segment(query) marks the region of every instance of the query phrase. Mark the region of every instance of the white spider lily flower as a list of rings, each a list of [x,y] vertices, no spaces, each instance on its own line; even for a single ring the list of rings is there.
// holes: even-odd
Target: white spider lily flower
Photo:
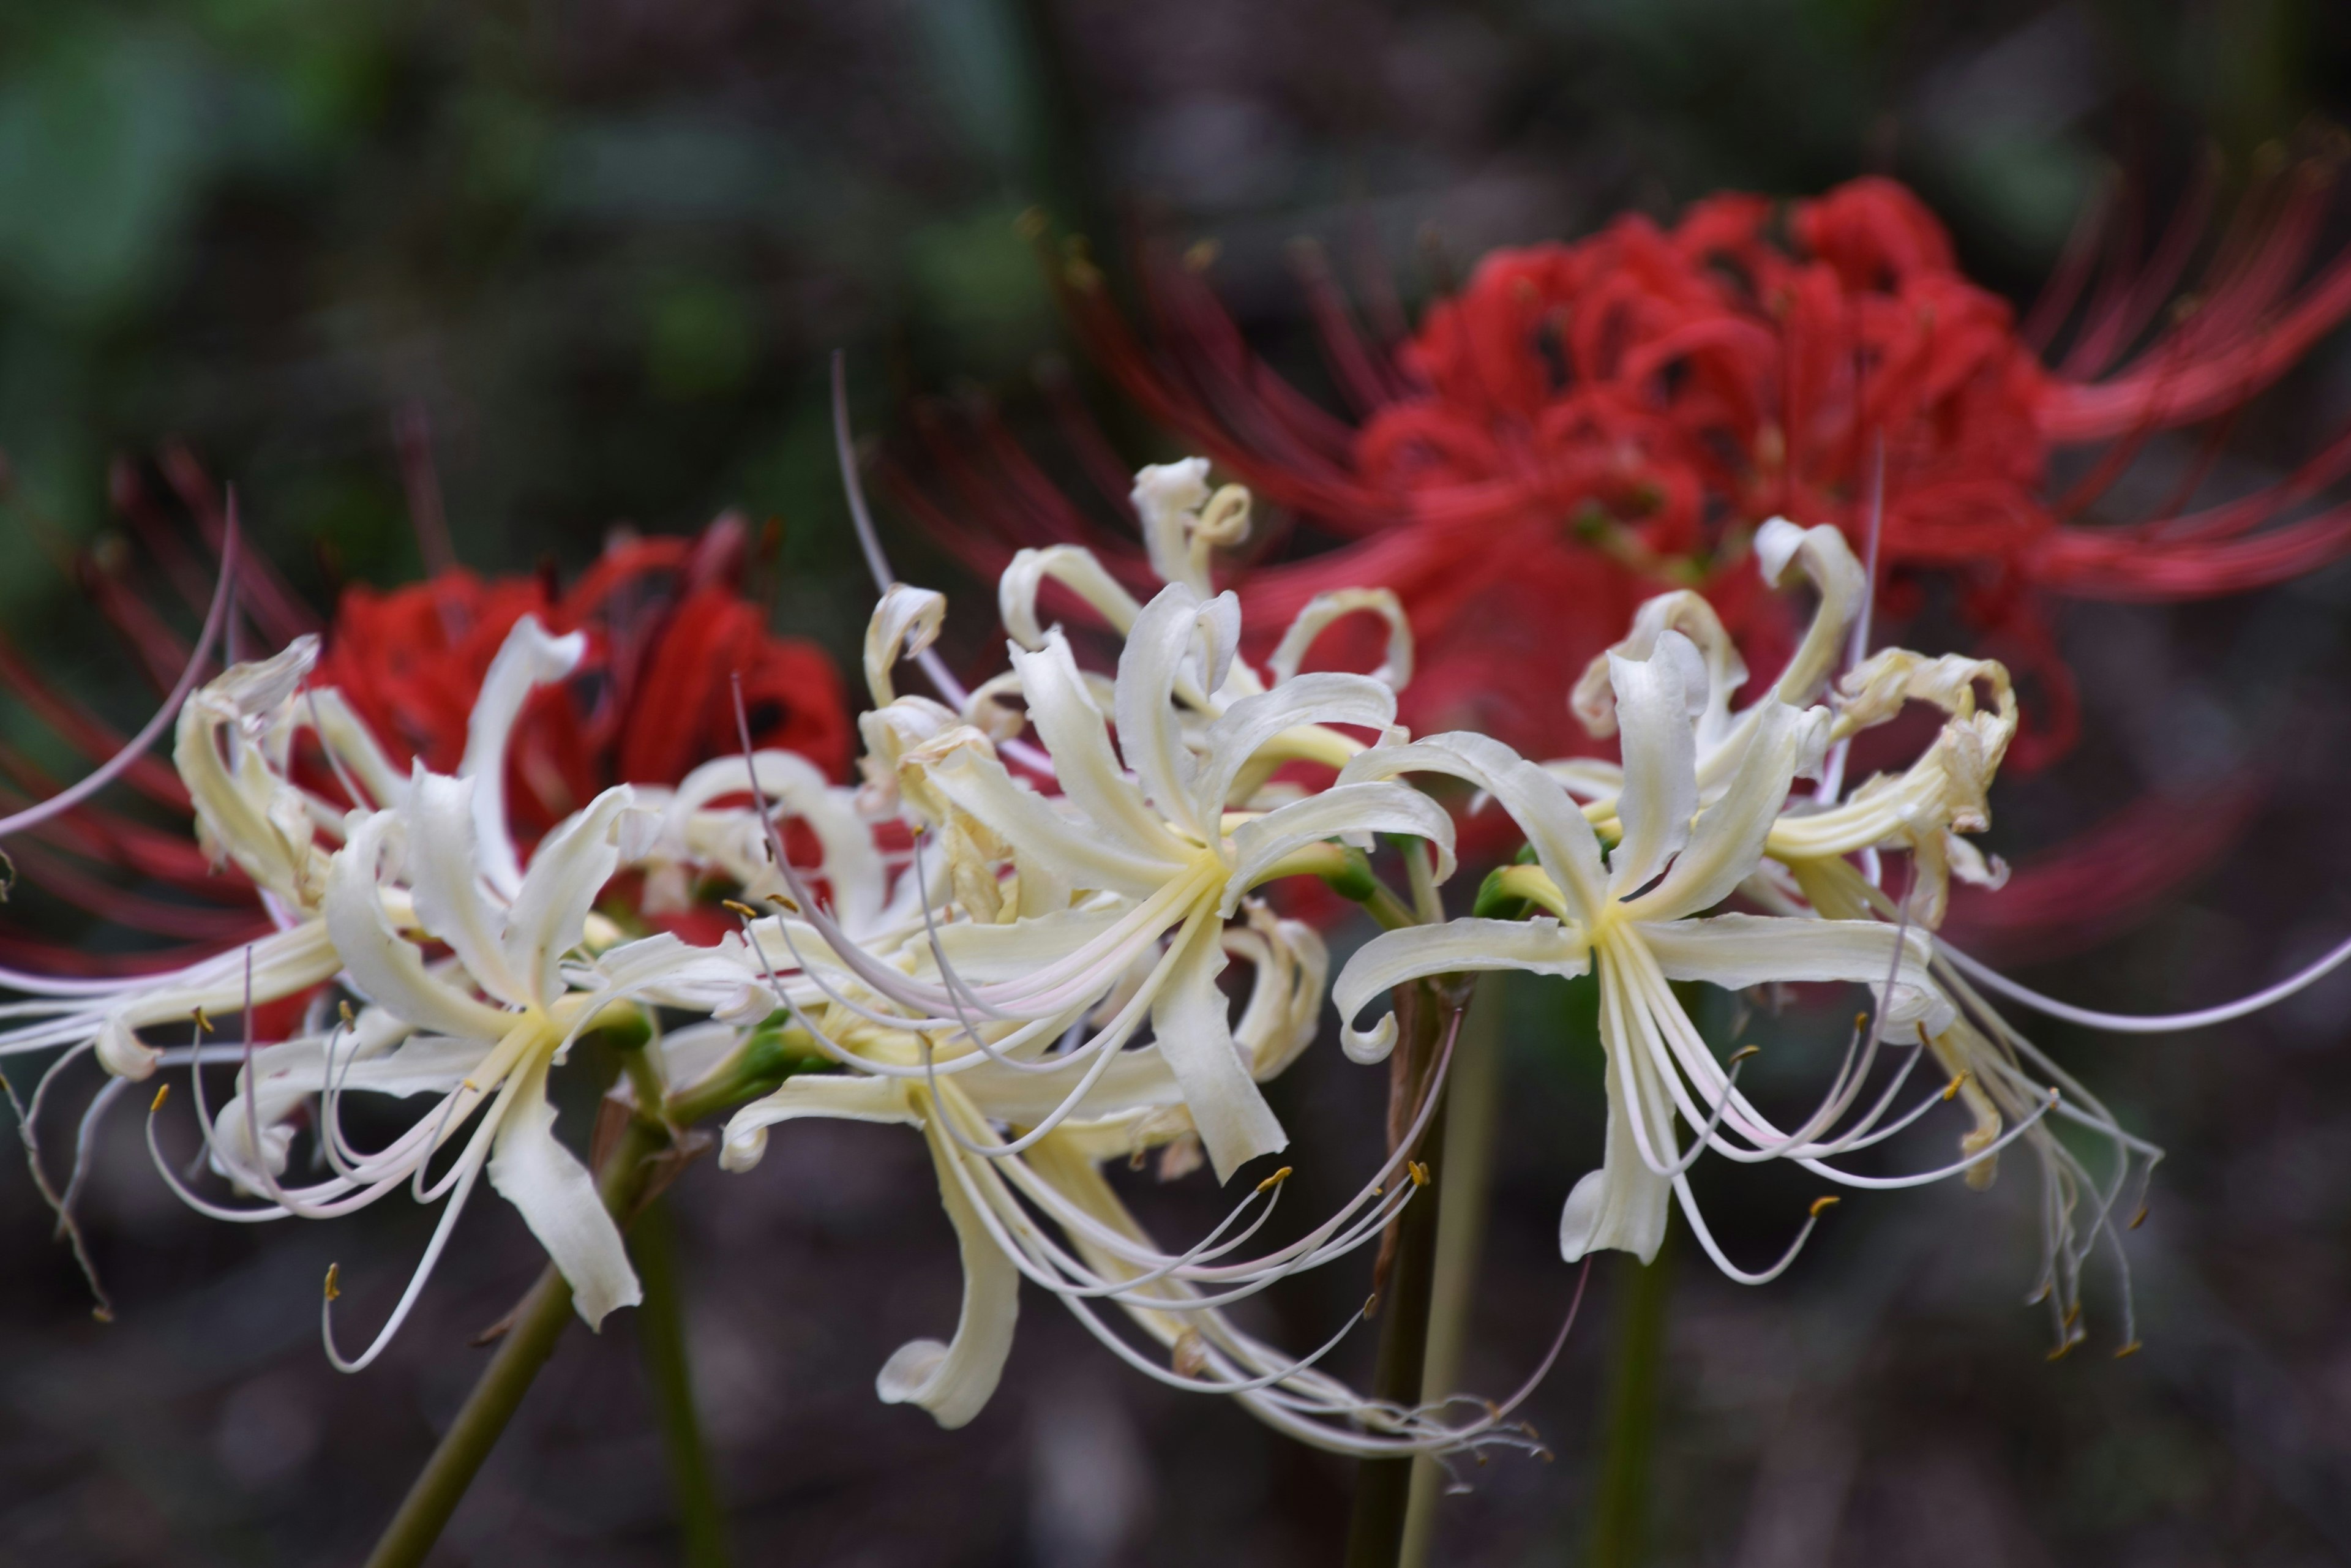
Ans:
[[[1132,1024],[1148,1006],[1159,1051],[1175,1071],[1220,1181],[1248,1159],[1280,1149],[1287,1140],[1235,1053],[1215,977],[1225,963],[1218,932],[1247,893],[1298,852],[1330,838],[1386,832],[1416,835],[1437,845],[1441,876],[1451,872],[1451,821],[1424,795],[1390,782],[1346,783],[1260,814],[1228,812],[1270,742],[1306,729],[1345,724],[1382,732],[1394,721],[1394,692],[1368,677],[1316,674],[1231,702],[1191,741],[1178,706],[1178,684],[1210,692],[1224,686],[1238,636],[1238,606],[1228,594],[1203,602],[1187,586],[1170,584],[1140,612],[1126,640],[1113,693],[1118,749],[1063,638],[1050,632],[1041,650],[1011,649],[1030,721],[1051,758],[1062,796],[1052,802],[1021,786],[984,745],[957,745],[921,765],[927,787],[1007,846],[1024,886],[1041,874],[1061,888],[1110,894],[1111,901],[1051,911],[991,929],[949,926],[946,960],[967,970],[962,983],[896,987],[894,1000],[950,1022],[977,1017],[1045,1026],[1040,1040],[1067,1027],[1164,938],[1167,948],[1122,1013]],[[1123,1040],[1113,1028],[1072,1061]],[[1004,977],[977,977],[972,963]]]
[[[1459,777],[1491,795],[1525,832],[1538,863],[1504,873],[1505,885],[1542,905],[1552,919],[1528,923],[1470,919],[1382,934],[1354,955],[1334,987],[1351,1055],[1375,1061],[1394,1045],[1394,1019],[1359,1032],[1352,1020],[1373,998],[1405,981],[1439,973],[1513,967],[1558,976],[1598,970],[1609,1113],[1604,1165],[1578,1182],[1562,1210],[1561,1249],[1569,1260],[1603,1247],[1652,1258],[1663,1237],[1669,1197],[1677,1197],[1700,1243],[1728,1275],[1750,1282],[1772,1278],[1792,1260],[1813,1220],[1778,1263],[1759,1273],[1739,1269],[1720,1252],[1698,1212],[1686,1172],[1707,1149],[1743,1163],[1785,1158],[1837,1183],[1870,1188],[1938,1180],[1991,1155],[1989,1147],[1949,1168],[1899,1177],[1865,1177],[1838,1168],[1834,1159],[1907,1124],[1885,1124],[1890,1093],[1847,1124],[1879,1045],[1880,1029],[1847,1061],[1815,1111],[1795,1128],[1779,1127],[1737,1088],[1738,1062],[1718,1060],[1674,995],[1669,982],[1697,979],[1736,989],[1769,981],[1848,981],[1883,987],[1882,1014],[1907,991],[1941,1019],[1951,1012],[1929,977],[1930,946],[1923,935],[1876,924],[1734,915],[1697,919],[1753,873],[1794,776],[1821,754],[1830,716],[1767,698],[1734,722],[1750,730],[1719,793],[1700,810],[1693,680],[1703,680],[1704,659],[1680,632],[1661,627],[1647,659],[1611,658],[1615,716],[1624,735],[1624,786],[1614,803],[1623,835],[1609,852],[1560,780],[1486,737],[1454,734],[1364,752],[1342,773],[1342,783],[1430,770]],[[1694,1134],[1685,1150],[1675,1129],[1677,1116]]]
[[[414,1302],[479,1175],[513,1202],[574,1288],[579,1312],[592,1323],[639,1293],[618,1234],[584,1166],[554,1138],[546,1079],[572,1038],[618,1011],[636,1016],[633,996],[705,961],[689,950],[642,954],[622,981],[571,958],[610,945],[615,934],[591,905],[622,858],[617,842],[634,798],[627,787],[609,791],[545,837],[524,866],[498,802],[511,729],[535,685],[568,673],[582,650],[580,638],[551,639],[526,617],[500,650],[471,720],[462,778],[417,771],[402,782],[335,695],[298,691],[316,649],[307,639],[270,660],[235,667],[192,698],[181,718],[179,760],[211,843],[271,889],[287,928],[246,948],[102,991],[12,1005],[13,1015],[50,1015],[0,1034],[0,1051],[66,1046],[65,1061],[91,1048],[119,1077],[146,1076],[165,1055],[138,1031],[208,1012],[245,1011],[337,980],[368,1004],[347,1026],[246,1051],[236,1092],[216,1118],[204,1108],[201,1076],[193,1082],[213,1167],[261,1206],[235,1207],[202,1198],[155,1160],[180,1196],[204,1212],[237,1221],[347,1214],[408,1183],[426,1201],[449,1198],[428,1251],[382,1333],[363,1354],[336,1364],[353,1370],[377,1356]],[[306,721],[319,729],[334,764],[387,806],[338,815],[285,778],[292,731]],[[837,896],[858,908],[879,868],[852,868],[840,822],[846,803],[810,793],[789,763],[767,758],[760,779],[831,831]],[[407,1132],[375,1152],[355,1149],[339,1124],[340,1097],[351,1091],[434,1098]],[[320,1151],[332,1175],[291,1185],[284,1178],[296,1107],[316,1095]],[[695,794],[674,826],[684,845],[726,838],[693,809],[712,796]],[[171,1057],[194,1066],[240,1056],[201,1039]],[[428,1179],[427,1162],[454,1141],[462,1148],[453,1166]]]
[[[1931,702],[1950,716],[1937,741],[1901,777],[1871,779],[1842,804],[1801,799],[1791,801],[1766,841],[1765,854],[1792,869],[1865,850],[1903,849],[1915,856],[1910,917],[1929,930],[1940,925],[1950,876],[1994,887],[2006,873],[1959,836],[1989,826],[1986,792],[2017,727],[2016,704],[2006,670],[1996,663],[1888,649],[1847,673],[1837,684],[1830,747],[1841,747],[1861,730],[1888,721],[1909,701]],[[1614,670],[1620,660],[1644,661],[1678,637],[1691,652],[1677,653],[1693,714],[1698,802],[1708,802],[1725,787],[1767,703],[1805,703],[1822,692],[1867,596],[1866,577],[1839,529],[1772,519],[1755,537],[1756,560],[1767,584],[1776,586],[1791,564],[1800,565],[1819,597],[1814,614],[1788,664],[1765,695],[1736,715],[1729,706],[1748,672],[1721,622],[1701,596],[1685,590],[1656,596],[1640,605],[1628,636],[1592,664],[1577,685],[1571,704],[1592,734],[1603,737],[1618,733]],[[1546,765],[1581,800],[1596,827],[1611,830],[1625,769],[1604,761],[1575,759]],[[1988,709],[1977,701],[1979,685],[1992,695]]]

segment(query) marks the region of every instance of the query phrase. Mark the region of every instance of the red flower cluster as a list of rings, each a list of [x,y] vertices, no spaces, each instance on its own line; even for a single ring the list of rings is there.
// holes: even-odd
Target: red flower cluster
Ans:
[[[483,579],[460,568],[386,592],[357,586],[343,595],[316,679],[340,688],[388,748],[453,772],[465,750],[467,720],[490,664],[517,620],[530,613],[552,633],[587,632],[590,651],[569,682],[540,691],[517,725],[511,743],[509,796],[517,831],[529,835],[554,823],[613,782],[674,783],[696,764],[737,750],[731,678],[739,673],[756,746],[795,750],[839,779],[846,772],[853,737],[841,679],[829,656],[809,641],[771,635],[764,611],[739,592],[747,537],[740,518],[726,516],[695,539],[662,537],[620,540],[567,591],[544,576]]]
[[[1318,266],[1307,279],[1332,372],[1359,418],[1334,417],[1252,356],[1196,268],[1155,257],[1145,264],[1155,340],[1138,339],[1082,260],[1063,270],[1065,301],[1100,361],[1149,412],[1275,502],[1353,543],[1240,578],[1251,625],[1276,628],[1315,591],[1344,584],[1384,584],[1403,595],[1422,643],[1423,675],[1405,703],[1417,726],[1474,722],[1541,755],[1580,745],[1561,695],[1591,655],[1619,634],[1633,603],[1667,585],[1703,588],[1767,673],[1783,625],[1743,564],[1750,530],[1773,515],[1840,525],[1866,550],[1883,479],[1876,543],[1885,601],[1900,609],[1927,571],[1955,579],[1986,646],[2036,679],[2040,731],[2019,761],[2048,756],[2070,740],[2073,695],[2036,601],[2043,594],[2156,601],[2230,592],[2283,580],[2351,550],[2351,509],[2286,518],[2351,468],[2351,437],[2333,444],[2282,485],[2190,512],[2229,418],[2351,311],[2351,260],[2336,259],[2304,286],[2326,191],[2320,166],[2307,164],[2273,182],[2217,247],[2193,303],[2158,323],[2203,233],[2210,192],[2189,201],[2148,261],[2118,257],[2090,290],[2090,248],[2078,246],[2026,333],[2004,301],[1967,279],[1937,218],[1898,183],[1865,178],[1792,206],[1734,193],[1698,202],[1671,229],[1629,215],[1586,240],[1496,252],[1401,341],[1373,342]],[[2083,521],[2153,434],[2207,422],[2220,428],[2168,507],[2126,523]],[[2085,445],[2099,449],[2081,482],[2051,495],[2052,457]],[[2070,350],[2053,366],[2034,345],[2070,323]]]

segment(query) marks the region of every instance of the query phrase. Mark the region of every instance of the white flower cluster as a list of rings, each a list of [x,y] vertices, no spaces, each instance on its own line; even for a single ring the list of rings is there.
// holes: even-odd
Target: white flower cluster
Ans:
[[[747,1169],[778,1124],[815,1116],[919,1128],[960,1241],[967,1285],[953,1339],[908,1343],[880,1372],[880,1394],[960,1425],[988,1400],[1008,1354],[1023,1278],[1056,1296],[1119,1357],[1165,1384],[1237,1397],[1270,1424],[1327,1448],[1369,1456],[1531,1442],[1497,1406],[1374,1402],[1316,1368],[1332,1343],[1297,1356],[1245,1333],[1228,1310],[1277,1281],[1375,1242],[1426,1179],[1412,1157],[1454,1046],[1448,1035],[1388,1157],[1345,1205],[1285,1244],[1257,1247],[1290,1173],[1252,1167],[1288,1143],[1260,1089],[1321,1031],[1329,958],[1321,935],[1261,901],[1269,883],[1317,875],[1386,915],[1331,985],[1348,1056],[1375,1061],[1395,1048],[1395,1018],[1357,1026],[1381,995],[1429,977],[1502,969],[1596,977],[1609,1116],[1603,1159],[1565,1197],[1561,1251],[1656,1253],[1676,1199],[1709,1256],[1734,1279],[1764,1281],[1788,1266],[1826,1199],[1770,1268],[1734,1265],[1701,1218],[1688,1172],[1708,1152],[1740,1165],[1783,1161],[1854,1188],[1989,1178],[2000,1152],[2021,1143],[2044,1174],[2044,1281],[2062,1350],[2075,1342],[2083,1263],[2115,1235],[2156,1156],[1988,1008],[1934,938],[1949,879],[2001,875],[1969,845],[2017,716],[2000,665],[1886,651],[1831,681],[1868,584],[1837,531],[1773,521],[1753,541],[1768,581],[1799,567],[1819,606],[1787,669],[1742,708],[1745,667],[1706,601],[1687,591],[1653,599],[1567,699],[1623,761],[1536,764],[1475,733],[1411,737],[1394,723],[1412,645],[1395,598],[1374,589],[1315,600],[1259,669],[1245,657],[1236,599],[1210,591],[1209,551],[1246,535],[1249,498],[1194,460],[1143,471],[1134,496],[1161,589],[1143,602],[1082,549],[1022,551],[999,583],[1008,668],[971,693],[900,694],[901,660],[932,668],[946,601],[902,584],[883,591],[867,635],[863,785],[842,789],[780,751],[715,759],[674,789],[611,789],[523,851],[504,807],[507,738],[534,687],[566,676],[583,649],[521,621],[489,673],[457,773],[398,772],[333,691],[308,687],[311,643],[229,671],[183,705],[176,755],[209,852],[254,878],[280,929],[266,940],[160,977],[87,982],[22,977],[0,1051],[92,1053],[120,1083],[187,1067],[221,1201],[156,1166],[196,1208],[239,1221],[342,1215],[402,1189],[444,1208],[424,1259],[373,1343],[337,1365],[366,1365],[406,1317],[483,1172],[544,1244],[590,1323],[639,1296],[621,1233],[586,1165],[555,1136],[548,1082],[590,1030],[649,1032],[617,1097],[726,1079],[760,1042],[789,1038],[801,1068],[732,1116],[721,1159]],[[1747,1051],[1701,1037],[1675,987],[1691,981],[1733,989],[1829,982],[1867,988],[1870,1007],[1807,1114],[1775,1119],[1740,1088]],[[1162,1173],[1249,1174],[1228,1219],[1179,1250],[1153,1241],[1102,1169],[1158,1149]],[[1412,779],[1449,775],[1512,819],[1530,852],[1489,876],[1474,914],[1445,920],[1438,891],[1455,871],[1455,817]],[[1914,701],[1945,716],[1915,764],[1837,800],[1823,758]],[[1845,1162],[1949,1105],[1965,1119],[1957,1159],[1907,1176],[1855,1171]],[[1300,672],[1323,629],[1358,613],[1386,623],[1386,661],[1373,675]],[[634,931],[713,881],[735,891],[738,926],[713,947]],[[419,1103],[406,1131],[380,1149],[357,1147],[341,1117],[352,1092]],[[1090,671],[1044,607],[1087,608],[1120,642],[1113,675]],[[305,1021],[285,1040],[251,1042],[256,1008],[305,998]],[[1399,844],[1414,884],[1409,904],[1377,887],[1364,854]],[[305,732],[354,810],[301,784],[294,759]],[[2093,1131],[2112,1155],[2096,1176],[2051,1129],[2058,1119]],[[216,1111],[202,1100],[204,1063],[235,1063],[235,1091]],[[247,1044],[204,1040],[207,1013],[244,1012]],[[1880,891],[1886,851],[1908,855],[1907,894]],[[615,886],[643,889],[639,908],[599,909]],[[290,1176],[303,1127],[319,1166]]]

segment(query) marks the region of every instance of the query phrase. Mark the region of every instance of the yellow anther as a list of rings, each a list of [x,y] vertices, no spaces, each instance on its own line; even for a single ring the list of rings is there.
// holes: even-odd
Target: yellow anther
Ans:
[[[1384,1186],[1375,1184],[1372,1189],[1373,1196],[1377,1197],[1384,1196]]]
[[[1726,1061],[1726,1065],[1735,1065],[1750,1058],[1760,1054],[1760,1047],[1751,1043],[1738,1048]]]
[[[1375,1291],[1367,1298],[1363,1309],[1363,1317],[1368,1321],[1374,1317],[1380,1300],[1379,1294]]]
[[[324,1299],[330,1303],[340,1298],[339,1273],[340,1264],[331,1262],[325,1277],[324,1287]]]
[[[2140,1227],[2148,1217],[2149,1210],[2148,1206],[2143,1204],[2129,1221],[2126,1228],[2135,1229]]]
[[[481,1092],[480,1086],[469,1078],[461,1080],[461,1088],[466,1091],[477,1093]]]
[[[1841,1202],[1840,1197],[1834,1195],[1825,1195],[1815,1199],[1810,1207],[1809,1213],[1811,1217],[1817,1218],[1828,1208]]]
[[[2143,1342],[2135,1339],[2114,1351],[2114,1359],[2124,1359],[2137,1354],[2143,1347]]]
[[[2082,1306],[2077,1300],[2067,1311],[2063,1317],[2062,1325],[2067,1329],[2072,1329],[2081,1315]]]
[[[1971,1070],[1960,1070],[1949,1082],[1941,1094],[1941,1100],[1948,1103],[1956,1097],[1969,1079],[1972,1076]]]
[[[2049,1362],[2053,1363],[2064,1359],[2080,1341],[2080,1336],[2071,1336],[2048,1353],[2045,1359]]]
[[[202,1032],[208,1034],[214,1032],[214,1027],[202,1006],[197,1006],[193,1014],[195,1024]]]
[[[795,900],[781,894],[771,894],[767,895],[768,902],[776,905],[789,914],[797,914],[800,912],[800,906]]]
[[[1197,1376],[1208,1364],[1208,1353],[1207,1343],[1196,1329],[1186,1328],[1175,1340],[1171,1348],[1171,1366],[1177,1375],[1188,1378]]]
[[[1866,1030],[1869,1022],[1869,1015],[1865,1012],[1856,1012],[1854,1026],[1856,1031]]]
[[[759,912],[751,905],[734,899],[722,900],[723,906],[730,912],[746,920],[753,920],[760,918]]]
[[[1416,1186],[1426,1186],[1431,1179],[1427,1166],[1420,1161],[1407,1161],[1407,1170]]]
[[[1256,1190],[1259,1194],[1266,1193],[1279,1186],[1293,1174],[1293,1167],[1285,1166],[1258,1184]]]
[[[2028,1296],[2025,1305],[2036,1305],[2049,1298],[2053,1288],[2052,1282],[2044,1281],[2032,1296]]]
[[[162,1108],[169,1095],[171,1085],[167,1081],[160,1085],[151,1103],[150,1115],[155,1114]]]

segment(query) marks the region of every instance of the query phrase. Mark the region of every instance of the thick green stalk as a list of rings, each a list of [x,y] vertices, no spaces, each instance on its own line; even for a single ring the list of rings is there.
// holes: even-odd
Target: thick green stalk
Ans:
[[[1463,1025],[1448,1082],[1445,1124],[1446,1182],[1437,1194],[1437,1227],[1427,1348],[1420,1396],[1432,1402],[1456,1392],[1482,1245],[1501,1092],[1502,973],[1481,977],[1474,1004]],[[1402,1568],[1419,1568],[1428,1561],[1443,1473],[1435,1461],[1424,1456],[1415,1460],[1401,1559]]]
[[[366,1568],[413,1568],[423,1562],[573,1315],[571,1287],[550,1263],[526,1295],[491,1361],[367,1560]],[[653,1158],[669,1141],[662,1127],[632,1116],[606,1164],[599,1185],[607,1210],[618,1218],[633,1210],[654,1170]]]
[[[1662,1354],[1668,1307],[1673,1241],[1671,1228],[1654,1262],[1645,1266],[1627,1259],[1618,1309],[1607,1398],[1603,1459],[1591,1511],[1592,1528],[1586,1552],[1587,1568],[1635,1568],[1646,1553]]]
[[[1425,1371],[1431,1291],[1440,1226],[1440,1203],[1420,1199],[1408,1204],[1396,1221],[1396,1245],[1388,1276],[1376,1305],[1382,1323],[1371,1396],[1407,1406],[1419,1403]],[[1400,1559],[1410,1500],[1414,1459],[1408,1458],[1360,1460],[1345,1563],[1348,1568],[1395,1568]],[[1456,1014],[1442,1002],[1435,987],[1426,982],[1397,991],[1404,1034],[1395,1050],[1409,1053],[1397,1082],[1405,1086],[1404,1105],[1414,1108],[1440,1048],[1444,1029]],[[1447,1118],[1440,1105],[1416,1154],[1434,1182],[1442,1172]],[[1409,1109],[1399,1121],[1409,1125]]]
[[[686,1568],[727,1568],[732,1559],[725,1512],[695,1406],[677,1265],[674,1224],[665,1198],[657,1198],[646,1206],[630,1232],[630,1249],[643,1294],[634,1321],[671,1478]]]

